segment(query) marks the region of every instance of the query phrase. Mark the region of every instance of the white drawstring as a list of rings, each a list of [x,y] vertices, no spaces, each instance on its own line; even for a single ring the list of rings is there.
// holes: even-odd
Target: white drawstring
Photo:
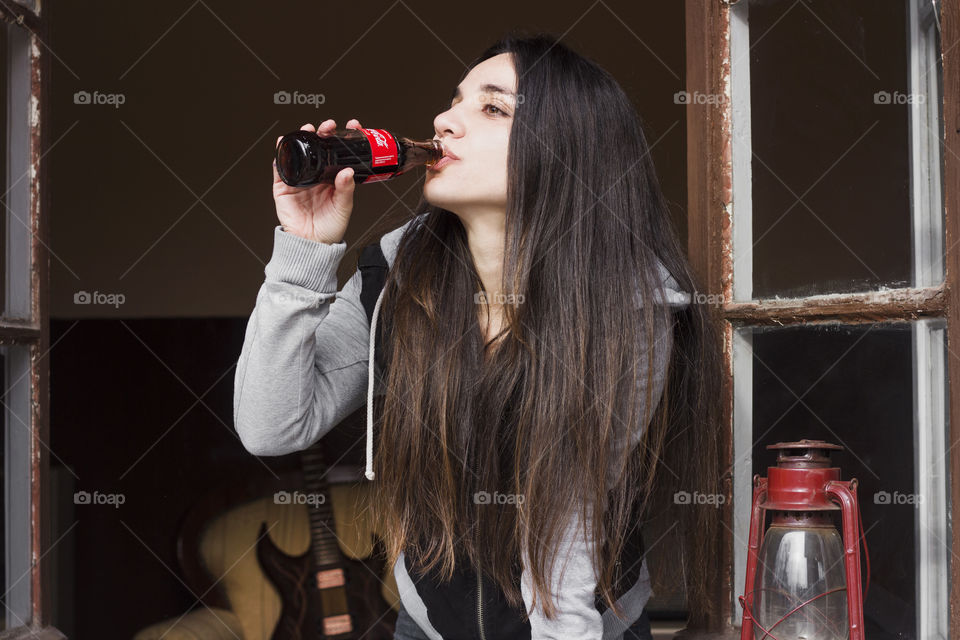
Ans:
[[[374,390],[375,356],[376,330],[378,314],[383,296],[383,289],[381,289],[372,314],[368,353],[368,374],[367,415],[366,450],[366,462],[365,477],[372,481],[375,476],[373,469],[373,400]]]

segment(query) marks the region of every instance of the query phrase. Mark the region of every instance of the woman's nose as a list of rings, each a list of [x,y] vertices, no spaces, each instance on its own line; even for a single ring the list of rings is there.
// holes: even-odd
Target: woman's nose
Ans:
[[[461,133],[461,126],[456,116],[453,112],[453,107],[438,114],[434,119],[434,126],[437,136],[442,137],[449,135],[456,136]]]

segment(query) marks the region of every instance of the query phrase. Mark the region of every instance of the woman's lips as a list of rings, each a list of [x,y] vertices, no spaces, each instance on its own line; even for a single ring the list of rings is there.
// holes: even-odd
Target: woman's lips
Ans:
[[[433,171],[439,171],[448,164],[455,161],[457,159],[449,155],[445,155],[445,156],[428,168],[428,170]]]

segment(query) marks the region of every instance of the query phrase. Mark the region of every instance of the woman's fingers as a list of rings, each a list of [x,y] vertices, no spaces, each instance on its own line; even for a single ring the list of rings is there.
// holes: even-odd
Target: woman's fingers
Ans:
[[[299,129],[314,132],[322,136],[330,135],[336,128],[336,122],[332,119],[327,119],[315,127],[311,124],[307,123],[301,126]],[[352,129],[360,129],[362,127],[358,120],[355,118],[350,120],[346,123],[346,127]],[[277,142],[278,144],[280,139],[278,136]]]
[[[326,136],[331,134],[336,128],[336,122],[332,119],[328,119],[318,125],[316,133],[321,136]]]

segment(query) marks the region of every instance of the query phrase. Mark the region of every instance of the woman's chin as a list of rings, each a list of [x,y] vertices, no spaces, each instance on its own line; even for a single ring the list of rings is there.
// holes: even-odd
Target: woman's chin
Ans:
[[[424,198],[430,205],[449,210],[453,210],[461,200],[452,196],[447,189],[431,180],[424,183],[423,194]]]

